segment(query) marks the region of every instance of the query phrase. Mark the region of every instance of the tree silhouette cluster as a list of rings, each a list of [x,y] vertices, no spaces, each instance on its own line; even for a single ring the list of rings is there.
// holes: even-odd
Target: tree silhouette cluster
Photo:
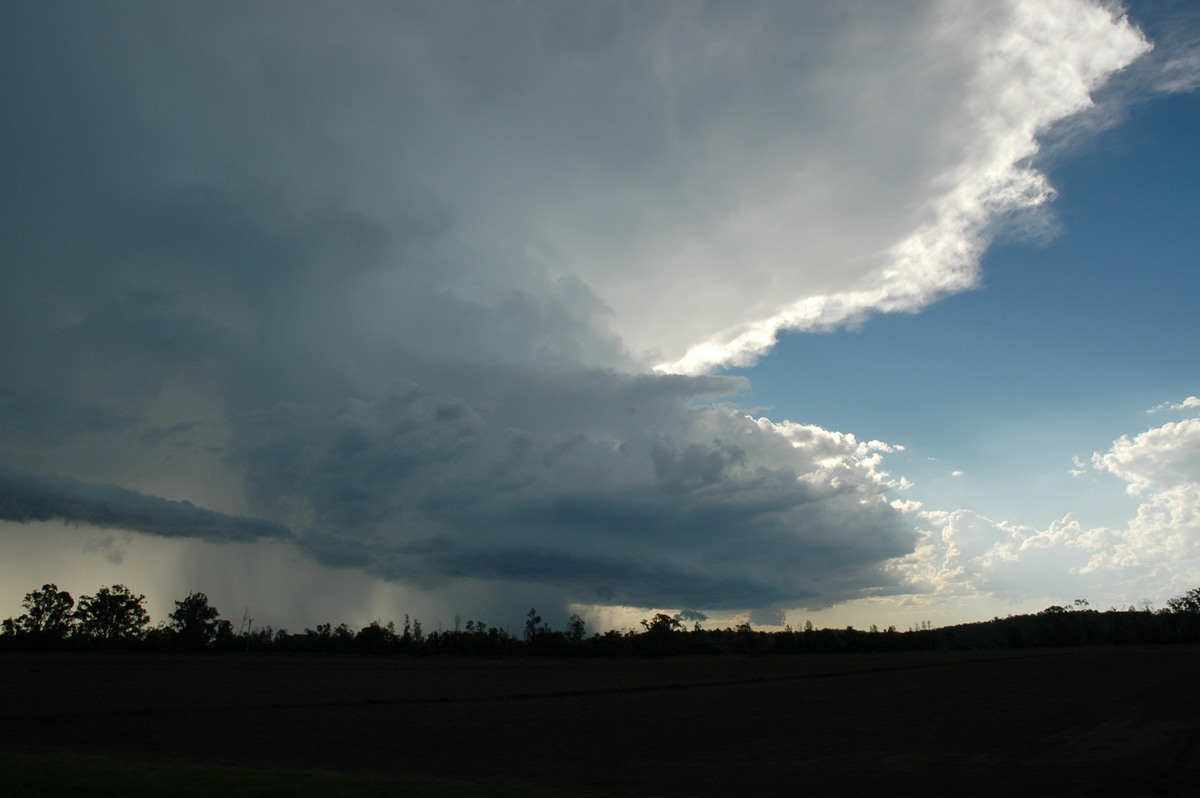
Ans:
[[[938,628],[924,621],[901,633],[895,629],[816,629],[808,622],[803,630],[757,631],[748,623],[722,629],[683,628],[683,616],[659,613],[641,622],[642,630],[608,631],[587,636],[583,619],[572,614],[565,631],[553,630],[534,609],[529,610],[521,636],[483,622],[456,617],[452,630],[426,631],[419,620],[405,615],[401,626],[375,621],[356,631],[345,625],[322,624],[297,634],[268,626],[255,628],[247,616],[238,630],[213,607],[204,593],[194,592],[176,602],[167,620],[153,627],[144,606],[145,598],[118,584],[77,600],[51,583],[24,596],[25,614],[0,622],[0,649],[113,648],[146,650],[470,656],[591,656],[768,655],[1179,643],[1200,643],[1200,587],[1167,601],[1165,608],[1114,608],[1098,613],[1082,598],[1067,606],[1054,605],[1038,613]]]
[[[87,647],[117,648],[168,647],[196,650],[208,648],[221,638],[235,638],[230,622],[219,619],[219,614],[203,593],[193,593],[176,603],[176,610],[169,614],[170,622],[152,628],[144,605],[145,597],[120,584],[101,588],[93,595],[82,596],[78,601],[51,582],[25,595],[22,604],[26,613],[0,622],[0,638],[11,647],[46,648]]]

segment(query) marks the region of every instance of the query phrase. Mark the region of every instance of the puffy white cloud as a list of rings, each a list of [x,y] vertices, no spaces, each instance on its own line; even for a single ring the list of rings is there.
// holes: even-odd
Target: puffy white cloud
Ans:
[[[1196,408],[1200,408],[1200,397],[1190,396],[1178,403],[1164,402],[1147,411],[1147,413],[1152,414],[1168,411],[1181,411]]]
[[[1192,418],[1117,439],[1108,451],[1093,455],[1091,467],[1096,472],[1113,474],[1126,483],[1126,491],[1142,500],[1135,515],[1123,528],[1085,527],[1073,513],[1043,529],[994,521],[967,510],[916,512],[923,535],[915,553],[896,563],[918,589],[941,595],[991,595],[1015,602],[1032,598],[1061,599],[1067,596],[1090,595],[1098,602],[1129,603],[1130,597],[1157,595],[1158,601],[1194,586],[1200,579],[1200,418]]]
[[[1115,442],[1109,452],[1093,454],[1092,462],[1095,469],[1111,473],[1128,483],[1127,491],[1134,495],[1142,495],[1149,491],[1175,488],[1200,480],[1200,418],[1192,418],[1148,430],[1133,437],[1123,436]]]

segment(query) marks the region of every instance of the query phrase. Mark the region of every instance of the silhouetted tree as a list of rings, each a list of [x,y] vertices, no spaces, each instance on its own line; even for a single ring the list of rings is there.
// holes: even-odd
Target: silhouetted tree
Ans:
[[[209,647],[217,637],[219,611],[209,604],[208,596],[201,592],[192,592],[185,599],[175,601],[176,610],[168,615],[176,632],[178,641],[184,648],[195,649]]]
[[[214,641],[214,645],[220,650],[227,651],[238,650],[240,641],[235,629],[231,621],[227,619],[218,619],[216,623]]]
[[[569,619],[567,636],[571,643],[576,644],[582,642],[585,632],[585,624],[582,618],[576,614],[572,614]]]
[[[524,639],[528,642],[532,643],[540,636],[548,633],[551,631],[548,625],[544,623],[542,617],[537,614],[536,608],[531,608],[527,614],[524,631]]]
[[[657,634],[664,634],[679,629],[682,625],[678,618],[662,613],[656,613],[651,620],[644,619],[640,622],[646,633]],[[749,624],[745,625],[749,630]]]
[[[1200,642],[1200,588],[1194,588],[1183,595],[1169,599],[1166,606],[1157,616],[1167,628],[1166,637],[1173,642]]]
[[[360,630],[354,638],[354,648],[358,651],[365,653],[379,653],[386,650],[393,645],[397,638],[392,621],[383,627],[377,619]]]
[[[1200,587],[1191,590],[1182,596],[1172,598],[1167,600],[1166,611],[1172,613],[1183,613],[1200,614]]]
[[[72,611],[75,603],[71,595],[65,591],[59,591],[56,584],[44,584],[41,589],[27,594],[21,603],[28,611],[5,626],[17,634],[23,633],[44,642],[53,642],[63,640],[71,630],[74,622]]]
[[[135,595],[124,585],[118,584],[111,587],[101,587],[94,596],[82,596],[73,616],[79,621],[78,632],[103,643],[140,638],[150,619],[143,606],[145,595]]]
[[[662,613],[656,613],[650,620],[640,620],[645,633],[638,637],[638,648],[641,653],[657,656],[675,652],[680,644],[673,633],[681,627],[681,623],[678,618]]]

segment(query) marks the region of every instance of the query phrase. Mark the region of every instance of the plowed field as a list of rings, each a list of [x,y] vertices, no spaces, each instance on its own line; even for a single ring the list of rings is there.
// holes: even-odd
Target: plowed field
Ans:
[[[142,758],[168,757],[209,762],[516,780],[565,788],[667,796],[932,794],[937,795],[1193,795],[1200,778],[1200,647],[742,659],[570,660],[420,660],[361,658],[6,653],[0,656],[0,745],[12,749],[83,751]]]

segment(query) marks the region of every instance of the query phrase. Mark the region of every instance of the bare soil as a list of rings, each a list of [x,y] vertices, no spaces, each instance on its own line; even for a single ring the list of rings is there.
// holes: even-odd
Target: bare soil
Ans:
[[[526,781],[570,790],[672,796],[920,794],[924,795],[1191,796],[1200,780],[1200,647],[1159,647],[1021,652],[975,652],[882,655],[631,660],[458,660],[260,656],[6,653],[0,656],[0,745],[10,750],[70,750],[140,758],[172,757],[196,761]]]

